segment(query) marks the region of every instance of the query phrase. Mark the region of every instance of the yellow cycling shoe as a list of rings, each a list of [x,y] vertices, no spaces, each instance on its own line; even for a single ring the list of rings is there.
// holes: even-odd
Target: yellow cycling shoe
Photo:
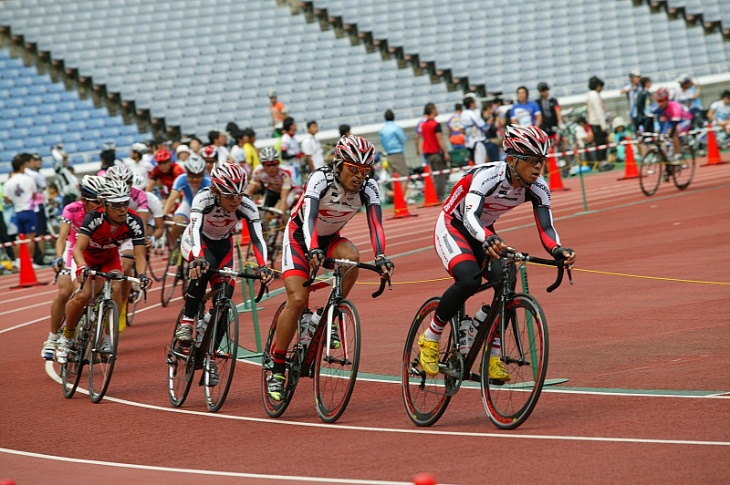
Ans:
[[[438,375],[439,371],[438,363],[439,353],[439,341],[426,340],[425,333],[419,337],[418,344],[420,349],[419,358],[419,362],[426,374],[432,377]]]
[[[489,361],[489,366],[488,373],[490,378],[496,380],[504,381],[506,382],[511,380],[511,376],[507,371],[502,361],[499,356],[491,355]]]

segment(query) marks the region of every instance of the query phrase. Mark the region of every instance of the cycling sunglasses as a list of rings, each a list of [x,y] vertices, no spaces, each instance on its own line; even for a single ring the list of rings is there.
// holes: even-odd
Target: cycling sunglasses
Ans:
[[[512,156],[525,161],[529,164],[535,166],[539,164],[545,164],[547,160],[547,157],[533,156],[529,156],[517,154],[513,154]]]
[[[354,164],[347,162],[342,162],[348,169],[352,174],[361,174],[362,176],[366,176],[372,171],[372,167],[366,167]]]
[[[117,210],[124,210],[128,208],[130,204],[130,202],[129,201],[126,201],[122,202],[106,203],[106,206],[112,209]]]

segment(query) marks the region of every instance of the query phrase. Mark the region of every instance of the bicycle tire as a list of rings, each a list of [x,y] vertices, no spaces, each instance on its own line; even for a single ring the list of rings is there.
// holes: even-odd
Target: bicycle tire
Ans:
[[[167,350],[168,380],[168,397],[172,406],[177,408],[182,406],[186,399],[190,390],[195,367],[195,354],[193,345],[181,345],[176,338],[176,334],[182,320],[184,309],[184,305],[178,315],[173,331],[170,345]]]
[[[358,373],[361,341],[360,319],[354,304],[348,300],[342,300],[339,304],[332,323],[340,338],[340,346],[336,349],[326,349],[327,334],[323,334],[316,351],[316,361],[314,377],[315,404],[318,413],[323,422],[334,423],[339,419],[346,409],[354,389]],[[331,332],[326,327],[323,332]],[[326,350],[330,350],[328,356]]]
[[[437,422],[446,410],[452,396],[447,391],[450,377],[440,372],[437,376],[428,376],[418,362],[420,350],[418,344],[419,337],[428,327],[440,301],[441,297],[432,297],[423,304],[415,315],[406,339],[402,361],[402,395],[405,408],[410,419],[419,427],[425,427],[430,426]],[[444,328],[442,336],[439,353],[439,364],[446,364],[452,352],[458,352],[457,342],[458,336],[453,321]]]
[[[161,301],[162,307],[167,307],[175,291],[175,288],[180,280],[181,272],[180,268],[181,266],[182,256],[179,248],[175,248],[171,253],[166,265],[165,272],[162,277]]]
[[[152,258],[151,254],[149,254],[153,251],[151,248],[147,250],[147,254],[146,258],[147,262],[147,268],[149,273],[151,277],[154,281],[159,282],[162,280],[162,274],[159,273],[159,270],[155,270],[151,260]]]
[[[87,317],[85,312],[77,324],[73,341],[73,349],[66,363],[59,366],[59,373],[62,383],[62,389],[64,397],[68,399],[72,398],[79,384],[84,363],[84,357],[86,353],[87,342],[86,321]]]
[[[119,334],[119,312],[115,301],[104,301],[100,307],[101,317],[100,323],[94,324],[94,338],[91,342],[91,350],[88,375],[89,379],[89,397],[93,403],[98,403],[102,400],[108,389],[114,369],[117,354]],[[107,335],[110,341],[110,351],[102,352],[102,343]]]
[[[640,175],[639,179],[642,192],[647,196],[654,195],[658,189],[665,171],[665,165],[660,159],[659,155],[656,150],[649,150],[641,160],[639,167]]]
[[[262,397],[265,410],[270,417],[280,417],[286,410],[294,394],[299,377],[299,365],[302,354],[297,335],[292,340],[287,351],[287,365],[286,380],[284,388],[284,394],[281,401],[274,401],[269,398],[267,391],[267,383],[273,369],[273,359],[272,354],[275,347],[275,337],[277,322],[287,302],[283,302],[278,308],[272,320],[263,352],[262,361]]]
[[[209,325],[213,325],[204,364],[204,389],[206,400],[206,405],[209,411],[217,412],[225,402],[233,379],[238,349],[239,327],[237,309],[230,300],[226,300],[217,305]],[[211,367],[212,362],[216,365],[218,376],[218,383],[214,382]]]
[[[690,184],[694,176],[696,165],[696,160],[693,147],[686,145],[682,145],[681,149],[682,159],[681,164],[671,166],[672,174],[672,178],[675,186],[680,190],[685,190]]]
[[[536,298],[526,294],[517,294],[507,304],[506,312],[508,321],[505,330],[505,334],[501,336],[501,345],[504,351],[503,362],[512,379],[508,381],[497,381],[489,378],[488,368],[495,337],[499,330],[498,318],[491,326],[487,342],[487,348],[483,355],[481,373],[482,399],[489,419],[498,429],[515,429],[526,421],[536,406],[543,387],[548,365],[548,335],[547,322],[543,311]]]

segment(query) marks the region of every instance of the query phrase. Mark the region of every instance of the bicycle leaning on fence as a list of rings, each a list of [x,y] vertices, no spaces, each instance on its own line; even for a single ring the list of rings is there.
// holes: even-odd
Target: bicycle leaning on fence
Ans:
[[[239,326],[236,306],[228,296],[231,280],[235,278],[262,279],[259,275],[236,271],[230,268],[208,269],[221,275],[221,284],[206,293],[200,302],[195,314],[197,333],[195,341],[191,344],[182,343],[177,340],[176,334],[183,318],[184,305],[179,314],[173,332],[170,345],[167,349],[168,383],[168,397],[174,407],[181,407],[189,392],[195,370],[204,369],[199,384],[204,387],[207,408],[214,413],[224,404],[232,382],[238,350]],[[263,284],[255,301],[260,301],[266,288]]]
[[[119,333],[119,310],[112,297],[112,281],[128,281],[137,285],[141,284],[139,279],[114,272],[110,273],[86,269],[78,292],[82,291],[84,284],[92,284],[92,299],[86,307],[76,327],[67,362],[59,365],[58,372],[61,378],[63,394],[67,398],[72,398],[80,381],[82,371],[85,364],[89,366],[88,374],[89,396],[92,402],[96,403],[100,402],[108,390],[117,356]],[[93,285],[96,277],[104,278],[102,290],[96,293]],[[146,301],[146,288],[142,287],[144,295]]]
[[[490,421],[499,429],[514,429],[526,421],[537,403],[543,386],[548,365],[548,334],[547,323],[543,310],[535,297],[525,293],[517,293],[512,289],[517,266],[529,262],[558,267],[558,278],[546,291],[551,292],[561,284],[565,268],[572,283],[571,272],[562,260],[546,260],[510,249],[503,251],[501,257],[502,271],[501,278],[481,285],[476,293],[494,287],[494,297],[488,309],[484,306],[487,316],[479,326],[468,353],[462,354],[459,347],[459,324],[466,318],[465,309],[461,309],[445,328],[440,344],[438,364],[439,373],[431,378],[419,364],[418,338],[429,325],[441,297],[432,297],[421,306],[412,323],[406,340],[402,363],[402,392],[404,404],[409,417],[417,426],[429,426],[437,422],[464,381],[475,381],[481,383],[482,399]],[[490,378],[487,371],[493,348],[509,374],[509,380],[498,380]],[[482,352],[479,374],[471,371]],[[474,278],[482,278],[489,268],[488,262]]]
[[[666,183],[671,178],[677,189],[684,190],[690,185],[696,168],[696,162],[694,148],[695,139],[688,135],[679,135],[681,151],[681,159],[671,160],[668,151],[671,146],[671,139],[661,134],[645,134],[641,142],[647,145],[647,150],[639,165],[640,175],[639,179],[642,192],[648,196],[654,195],[663,179]]]
[[[272,417],[280,417],[289,406],[300,377],[313,377],[316,409],[321,419],[328,423],[334,422],[344,413],[354,388],[358,372],[361,335],[359,315],[354,304],[342,295],[343,280],[349,268],[355,267],[370,270],[380,275],[381,271],[377,265],[341,259],[325,258],[324,264],[333,266],[334,270],[328,281],[314,282],[319,267],[313,269],[309,280],[303,284],[309,287],[310,293],[331,284],[332,286],[326,305],[314,312],[306,308],[298,320],[298,333],[287,348],[286,367],[286,380],[281,401],[272,401],[267,392],[267,382],[273,371],[273,356],[277,323],[286,303],[282,303],[274,315],[264,350],[262,364],[262,393],[265,410]],[[380,296],[390,279],[383,278],[377,291],[372,294],[373,299]],[[307,319],[316,315],[321,317],[316,325]]]

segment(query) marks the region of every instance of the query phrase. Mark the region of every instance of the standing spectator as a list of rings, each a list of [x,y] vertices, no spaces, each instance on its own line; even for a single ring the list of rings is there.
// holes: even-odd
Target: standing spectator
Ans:
[[[77,200],[80,196],[80,191],[79,182],[73,171],[69,167],[69,159],[67,154],[63,149],[63,145],[60,144],[51,148],[51,153],[54,160],[54,170],[56,174],[55,181],[64,200],[64,206]]]
[[[589,91],[587,95],[587,106],[586,117],[594,136],[594,141],[597,146],[604,146],[607,142],[607,137],[608,123],[603,101],[600,94],[605,84],[601,79],[596,76],[592,76],[589,80]],[[603,148],[596,151],[596,161],[599,162],[599,169],[608,169],[606,149]]]
[[[542,122],[539,127],[549,135],[554,145],[558,140],[559,136],[559,130],[563,125],[563,121],[560,106],[556,98],[550,96],[550,88],[547,83],[542,82],[537,85],[540,96],[537,101],[542,117]]]
[[[620,92],[627,95],[629,106],[629,111],[635,133],[639,133],[639,121],[640,115],[637,106],[638,96],[642,89],[641,82],[641,74],[637,69],[630,71],[629,76],[630,83],[622,88]]]
[[[575,128],[575,148],[579,150],[579,159],[582,159],[591,161],[595,161],[595,151],[584,152],[585,147],[593,146],[594,142],[594,135],[592,129],[587,120],[583,115],[577,120],[577,124]],[[582,170],[580,162],[576,160],[577,166],[573,167],[578,170]]]
[[[499,136],[498,127],[498,116],[495,112],[495,105],[491,102],[485,102],[482,108],[481,116],[485,123],[485,141],[483,142],[486,149],[487,157],[488,161],[498,161],[500,158],[500,148],[502,144],[502,141]]]
[[[676,101],[685,106],[689,109],[693,116],[693,124],[696,126],[700,124],[702,114],[702,104],[700,98],[701,89],[688,74],[683,74],[678,80],[681,89],[678,93]]]
[[[211,145],[216,146],[218,155],[218,160],[219,164],[227,163],[229,159],[230,152],[226,146],[228,139],[227,133],[225,131],[217,130],[212,130],[207,134]]]
[[[6,243],[14,241],[14,236],[12,236],[14,229],[11,228],[10,218],[12,214],[12,207],[8,210],[4,207],[6,204],[6,200],[3,195],[3,185],[0,185],[0,243]],[[0,260],[3,260],[7,253],[8,260],[14,260],[15,258],[12,246],[8,247],[6,252],[2,246],[0,246]],[[2,273],[2,268],[0,268],[0,273]],[[6,223],[6,215],[8,219]],[[12,172],[9,176],[12,176]],[[5,251],[6,254],[2,253]]]
[[[302,141],[301,148],[304,157],[301,165],[303,176],[305,175],[305,169],[307,174],[312,172],[317,169],[325,166],[323,150],[319,141],[316,136],[319,130],[318,125],[316,121],[309,121],[307,124],[307,134]]]
[[[100,152],[101,165],[101,169],[94,175],[102,177],[105,176],[107,170],[116,164],[116,155],[115,150],[109,149],[105,149]]]
[[[351,126],[347,124],[340,124],[338,128],[339,134],[340,132],[340,137],[345,136],[350,136],[351,134]]]
[[[246,155],[243,147],[248,141],[248,136],[246,132],[241,130],[232,132],[232,136],[237,143],[231,148],[230,155],[230,160],[244,168],[248,176],[250,177],[252,170],[247,161]]]
[[[717,126],[722,128],[722,132],[719,132],[718,142],[724,144],[730,137],[730,90],[724,90],[721,94],[721,99],[716,101],[711,104],[707,114],[708,119],[712,122],[713,126]]]
[[[26,170],[30,164],[31,156],[26,153],[22,153],[15,156],[12,162],[13,173],[3,186],[4,201],[12,205],[15,213],[15,223],[17,226],[19,234],[24,234],[29,241],[27,245],[30,255],[34,255],[35,251],[35,242],[31,240],[36,236],[37,230],[37,217],[34,211],[35,203],[35,198],[38,191],[37,187],[32,177],[25,173]]]
[[[636,132],[636,136],[642,133],[650,133],[655,131],[654,126],[654,115],[651,106],[652,102],[650,90],[652,83],[650,77],[642,77],[640,80],[640,90],[637,96],[636,104],[637,112],[637,124],[638,128]],[[640,156],[643,157],[646,152],[647,148],[643,142],[638,145]]]
[[[277,127],[277,125],[283,125],[283,120],[287,117],[287,113],[286,108],[282,102],[278,101],[278,97],[276,91],[270,91],[268,95],[270,100],[270,111],[272,123],[272,127]]]
[[[200,155],[200,152],[203,147],[203,145],[202,141],[198,138],[194,136],[192,137],[191,137],[189,142],[188,145],[194,154],[195,153],[196,155]]]
[[[410,174],[406,162],[404,152],[405,148],[406,136],[403,129],[394,122],[395,116],[392,110],[389,109],[384,112],[385,124],[379,131],[380,142],[387,156],[388,164],[388,171],[392,177],[396,172],[400,178],[400,182],[404,196],[408,201],[408,177]]]
[[[456,102],[453,115],[448,120],[447,124],[449,131],[449,141],[453,150],[466,148],[466,139],[464,126],[461,117],[463,110],[463,105]]]
[[[48,225],[45,201],[43,193],[46,189],[47,185],[46,179],[40,172],[42,165],[42,161],[41,157],[38,153],[30,154],[31,159],[25,173],[34,179],[37,189],[34,201],[34,209],[37,219],[37,236],[43,236],[48,235]],[[43,257],[46,246],[46,241],[42,240],[37,243],[37,254],[31,254],[36,265],[44,265]]]
[[[516,91],[517,101],[508,111],[505,126],[512,124],[527,126],[542,126],[542,114],[538,104],[529,100],[529,90],[524,86],[519,86]]]
[[[190,157],[192,153],[191,149],[185,144],[179,144],[175,149],[176,156],[177,162],[182,163]]]
[[[440,123],[435,119],[438,115],[437,107],[432,103],[425,104],[424,113],[426,120],[421,124],[422,140],[422,152],[429,166],[432,171],[441,171],[447,169],[450,161],[450,157],[442,131]],[[435,189],[439,200],[444,200],[446,185],[448,178],[448,173],[442,173],[434,176]]]
[[[488,127],[481,115],[476,109],[477,102],[475,97],[464,97],[463,102],[462,123],[464,127],[466,135],[466,145],[470,152],[470,159],[477,165],[485,163],[488,158],[485,143]]]
[[[148,151],[147,145],[138,141],[132,145],[129,158],[124,160],[125,164],[144,181],[144,187],[148,183],[150,171],[154,168],[149,159],[149,157],[145,157]]]
[[[284,118],[280,152],[283,161],[288,167],[292,175],[292,180],[295,186],[302,185],[302,180],[297,162],[302,158],[303,154],[301,153],[300,146],[295,136],[298,128],[295,120],[291,117]]]
[[[246,137],[247,141],[244,142],[243,147],[244,152],[246,160],[250,166],[252,171],[260,164],[259,157],[259,153],[258,149],[254,146],[256,139],[256,132],[251,128],[244,128],[244,134]]]

